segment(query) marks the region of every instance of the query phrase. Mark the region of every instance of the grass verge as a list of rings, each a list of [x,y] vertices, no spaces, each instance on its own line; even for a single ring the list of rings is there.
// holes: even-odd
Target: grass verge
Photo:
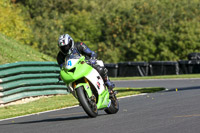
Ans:
[[[32,46],[22,44],[12,39],[1,34],[0,35],[0,64],[12,63],[18,61],[55,61],[55,59],[40,52],[31,47]]]
[[[34,101],[24,104],[13,105],[2,107],[0,109],[0,119],[4,119],[14,117],[19,116],[36,113],[44,111],[52,110],[56,109],[60,109],[66,107],[75,106],[73,105],[78,105],[78,101],[71,95],[73,94],[68,94],[70,95],[59,95],[46,98],[42,98],[38,100]],[[144,93],[151,93],[159,91],[164,90],[164,88],[154,87],[150,87],[152,88],[116,88],[115,90],[119,91],[118,92],[117,97],[127,96],[130,95],[134,95]]]
[[[117,97],[129,96],[130,95],[135,95],[143,93],[153,93],[159,91],[165,90],[165,88],[159,87],[149,87],[145,88],[116,88],[115,90],[118,92]]]
[[[169,75],[155,76],[151,76],[137,77],[123,77],[109,78],[112,80],[137,80],[152,79],[177,79],[192,78],[200,78],[200,74],[184,74],[180,75]]]

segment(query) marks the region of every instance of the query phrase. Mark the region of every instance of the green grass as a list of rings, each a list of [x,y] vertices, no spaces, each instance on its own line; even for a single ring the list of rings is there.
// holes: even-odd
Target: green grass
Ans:
[[[34,49],[30,46],[21,44],[16,41],[1,34],[0,35],[0,64],[11,63],[18,61],[56,61],[53,58],[41,53]]]
[[[144,93],[152,93],[163,90],[166,88],[156,87],[147,87],[145,88],[116,88],[115,90],[118,92],[117,97],[121,97],[126,96],[139,94]]]
[[[155,76],[151,76],[137,77],[123,77],[109,78],[112,80],[137,80],[152,79],[176,79],[181,78],[179,79],[184,78],[200,78],[200,74],[184,74],[180,75],[169,75]]]
[[[72,106],[74,105],[78,105],[78,101],[70,94],[68,95],[59,95],[46,98],[42,98],[38,100],[34,101],[24,104],[13,105],[2,107],[0,107],[0,119],[10,118],[12,117],[30,114],[36,113],[49,110],[60,109],[66,107]],[[132,95],[143,93],[152,93],[158,91],[164,90],[164,88],[157,88],[153,87],[151,88],[116,88],[115,90],[119,91],[118,92],[117,97]]]
[[[33,101],[28,103],[22,104],[13,105],[2,107],[0,107],[0,119],[10,118],[12,117],[24,115],[36,113],[44,111],[58,109],[75,105],[79,104],[78,103],[78,101],[70,94],[68,95],[59,95],[46,98],[42,98],[38,100]]]

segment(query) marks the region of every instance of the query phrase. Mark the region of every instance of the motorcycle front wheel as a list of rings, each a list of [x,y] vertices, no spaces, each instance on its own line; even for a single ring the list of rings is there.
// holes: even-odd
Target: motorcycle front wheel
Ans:
[[[77,87],[76,91],[78,98],[79,101],[81,105],[84,110],[88,115],[88,116],[93,118],[97,116],[98,115],[98,111],[97,108],[96,103],[92,102],[91,101],[88,96],[86,92],[85,92],[83,87],[82,86],[78,88]]]

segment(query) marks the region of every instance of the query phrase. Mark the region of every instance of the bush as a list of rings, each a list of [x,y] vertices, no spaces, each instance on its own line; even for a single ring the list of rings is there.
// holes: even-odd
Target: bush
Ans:
[[[24,16],[21,15],[21,9],[15,5],[11,4],[8,0],[1,0],[0,3],[0,23],[1,21],[0,28],[0,33],[1,33],[8,36],[13,38],[26,44],[30,44],[32,39],[31,40],[32,36],[31,30],[27,23],[25,21]]]
[[[31,18],[30,20],[33,24],[32,28],[34,32],[34,39],[32,39],[32,45],[41,51],[55,57],[58,51],[57,46],[57,40],[60,34],[68,33],[73,37],[75,41],[84,41],[93,50],[97,51],[100,58],[107,62],[134,61],[144,61],[169,60],[173,61],[181,59],[187,59],[188,53],[194,52],[198,52],[200,48],[200,26],[199,22],[200,20],[199,13],[200,15],[199,0],[139,0],[108,0],[110,1],[104,0],[51,0],[15,0],[23,5],[26,10],[25,12],[29,12]]]

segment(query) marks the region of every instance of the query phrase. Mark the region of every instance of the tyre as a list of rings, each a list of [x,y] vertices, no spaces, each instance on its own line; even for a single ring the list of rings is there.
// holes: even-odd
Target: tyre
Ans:
[[[97,108],[96,103],[91,101],[87,95],[87,94],[84,90],[82,86],[76,89],[76,90],[78,98],[79,101],[81,105],[84,110],[88,115],[89,117],[93,117],[92,118],[97,116],[98,115],[98,111]]]
[[[105,109],[105,112],[108,114],[114,114],[118,112],[119,110],[119,103],[116,97],[117,96],[113,96],[113,98],[111,98],[111,104],[109,108]]]

